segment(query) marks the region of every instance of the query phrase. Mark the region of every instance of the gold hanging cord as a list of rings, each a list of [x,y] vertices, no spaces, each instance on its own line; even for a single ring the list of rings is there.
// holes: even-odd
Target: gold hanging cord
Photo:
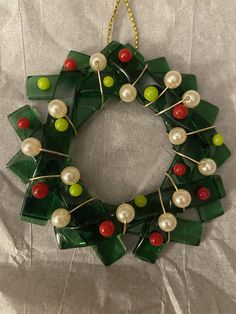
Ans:
[[[125,2],[126,7],[129,15],[130,21],[132,25],[135,37],[135,48],[138,49],[139,41],[139,36],[136,24],[134,20],[134,18],[131,10],[130,5],[128,0],[124,0]],[[107,44],[109,44],[111,40],[112,33],[113,27],[114,22],[116,13],[119,6],[121,0],[116,0],[115,6],[110,20],[108,26],[107,40]]]

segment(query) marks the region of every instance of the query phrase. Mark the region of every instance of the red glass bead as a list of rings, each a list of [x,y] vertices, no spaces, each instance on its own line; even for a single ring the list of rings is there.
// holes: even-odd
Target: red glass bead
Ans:
[[[209,190],[205,187],[200,187],[199,189],[198,187],[196,194],[198,198],[199,199],[203,201],[207,200],[207,198],[208,200],[211,194]]]
[[[184,164],[178,163],[179,164],[175,164],[173,167],[173,171],[175,175],[179,176],[183,176],[186,172],[186,166]]]
[[[132,52],[128,49],[126,48],[124,48],[120,50],[118,54],[118,58],[121,62],[126,63],[127,63],[131,60],[133,56],[132,57]]]
[[[35,198],[40,199],[41,199],[45,198],[48,194],[49,193],[49,189],[47,184],[43,182],[40,182],[36,183],[36,184],[32,186],[32,194]]]
[[[99,231],[101,235],[105,237],[109,237],[113,235],[115,231],[115,227],[113,223],[109,220],[106,220],[102,222],[99,227]]]
[[[175,119],[180,120],[185,119],[188,114],[188,108],[182,104],[179,104],[175,106],[172,110],[172,115]]]
[[[149,235],[149,240],[151,245],[157,247],[162,245],[163,241],[163,237],[161,233],[157,232],[154,232]]]
[[[77,65],[76,61],[71,58],[69,58],[65,60],[64,64],[64,68],[69,71],[73,71],[77,69]]]
[[[30,120],[27,118],[24,117],[20,118],[17,122],[17,124],[18,128],[23,129],[28,129],[30,126]]]

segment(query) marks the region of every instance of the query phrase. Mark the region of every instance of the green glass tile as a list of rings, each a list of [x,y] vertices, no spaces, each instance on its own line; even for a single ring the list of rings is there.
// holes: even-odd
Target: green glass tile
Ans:
[[[39,76],[28,76],[27,79],[27,96],[29,99],[36,100],[49,100],[53,99],[53,96],[56,84],[58,77],[57,75],[43,75]],[[49,89],[47,90],[41,90],[38,88],[37,83],[38,79],[42,77],[44,77],[48,78],[51,84]]]
[[[30,106],[27,105],[17,110],[9,115],[8,118],[12,126],[15,130],[20,139],[23,140],[28,137],[32,136],[42,125],[41,121],[39,119],[34,110],[32,110]],[[30,125],[28,129],[20,129],[17,124],[18,120],[22,118],[26,118],[30,121]]]
[[[224,214],[224,210],[219,200],[215,200],[205,205],[198,207],[197,208],[199,215],[202,221],[202,222],[206,222],[220,216]]]
[[[197,84],[196,76],[192,74],[180,74],[182,75],[182,79],[181,88],[183,92],[185,92],[189,90],[194,90],[198,91]]]
[[[214,105],[204,100],[201,100],[200,104],[195,108],[195,112],[197,113],[206,119],[210,125],[213,125],[215,121],[218,114],[219,109]]]
[[[137,245],[133,251],[133,255],[138,258],[147,262],[151,263],[155,263],[157,259],[160,255],[162,251],[166,246],[165,244],[162,245],[158,247],[155,247],[150,244],[149,239],[145,238],[141,238]]]
[[[36,165],[36,159],[34,158],[28,157],[21,152],[23,151],[19,151],[7,164],[6,167],[12,172],[24,183],[28,183],[29,177],[30,179],[33,175]]]
[[[172,240],[170,241],[183,243],[191,245],[199,245],[200,243],[202,231],[202,224],[203,223],[194,221],[179,219],[181,218],[177,218],[177,226],[174,231],[173,230],[170,234],[170,239]]]
[[[165,58],[163,57],[155,59],[145,62],[148,64],[148,68],[151,72],[156,73],[165,73],[169,71],[170,71],[170,67],[169,67],[167,62]]]
[[[97,244],[98,245],[93,246],[94,251],[101,260],[105,266],[108,266],[112,264],[122,257],[125,253],[126,249],[120,237],[118,236],[119,237],[114,237],[105,239]]]

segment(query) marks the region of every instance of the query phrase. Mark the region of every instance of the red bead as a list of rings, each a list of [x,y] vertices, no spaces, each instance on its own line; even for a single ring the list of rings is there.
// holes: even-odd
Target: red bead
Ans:
[[[64,64],[64,68],[69,71],[73,71],[77,69],[77,65],[76,61],[71,58],[69,58],[65,60]]]
[[[149,235],[149,240],[151,245],[157,247],[162,245],[163,241],[163,237],[161,233],[157,232],[154,232]]]
[[[175,164],[173,167],[173,171],[175,175],[179,176],[183,176],[186,172],[186,166],[184,164],[178,163],[179,164]]]
[[[36,184],[32,186],[32,194],[35,198],[40,199],[41,199],[45,198],[48,194],[49,193],[49,189],[47,184],[43,182],[40,182],[36,183]]]
[[[17,122],[17,124],[18,128],[23,129],[28,129],[30,126],[30,120],[27,118],[24,117],[20,118]]]
[[[128,49],[126,48],[124,48],[120,50],[118,54],[118,57],[120,61],[124,63],[127,63],[132,59],[133,55],[132,57],[132,52]]]
[[[172,114],[175,119],[180,120],[185,119],[188,114],[188,108],[182,104],[179,104],[175,106],[172,110]]]
[[[199,187],[201,188],[198,188],[196,194],[198,198],[199,199],[203,201],[207,200],[207,198],[208,200],[211,194],[210,192],[207,188],[203,187]]]
[[[113,235],[115,231],[115,227],[113,223],[109,220],[106,220],[102,222],[99,227],[99,231],[101,235],[105,237],[109,237]]]

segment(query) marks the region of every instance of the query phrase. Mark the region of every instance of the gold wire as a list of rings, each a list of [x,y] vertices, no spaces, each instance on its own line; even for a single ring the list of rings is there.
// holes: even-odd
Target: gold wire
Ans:
[[[146,64],[142,71],[135,81],[132,85],[133,86],[138,82],[145,72],[148,67],[148,64]]]
[[[41,147],[40,151],[45,152],[52,154],[53,154],[64,157],[69,158],[70,158],[70,155],[69,155],[62,153],[46,149],[42,148]]]
[[[158,188],[158,192],[161,206],[164,214],[166,213],[165,207],[164,206],[162,197],[161,192],[159,186]]]
[[[163,110],[157,113],[156,114],[156,115],[160,115],[165,112],[171,109],[181,103],[182,103],[182,100],[178,102]]]
[[[213,129],[216,127],[214,126],[211,126],[197,130],[187,133],[187,135],[190,135],[203,132],[208,130]]]
[[[200,164],[200,162],[188,156],[183,154],[183,153],[178,152],[174,150],[174,152],[178,155],[187,159],[197,164]]]
[[[136,24],[131,10],[130,5],[128,0],[124,0],[129,16],[130,21],[134,32],[135,38],[135,48],[138,49],[139,43],[139,36]],[[116,13],[120,3],[120,0],[116,0],[114,9],[108,25],[107,42],[107,44],[109,44],[111,40],[112,33],[113,27],[114,22]]]
[[[62,176],[60,175],[45,175],[47,176],[43,176],[33,177],[28,180],[31,181],[32,181],[40,179],[49,178],[58,178]]]
[[[67,120],[73,129],[75,133],[75,135],[77,135],[77,131],[74,125],[70,119],[66,114],[65,116],[66,120]]]
[[[96,200],[96,198],[92,198],[80,204],[68,212],[68,214],[70,214],[78,209],[84,205],[94,200]]]
[[[175,183],[172,177],[166,172],[165,174],[169,179],[174,187],[177,192],[178,190],[178,188]]]
[[[127,223],[125,221],[123,228],[123,236],[126,232],[127,226]]]
[[[101,99],[102,102],[100,110],[102,110],[104,106],[104,95],[103,90],[101,77],[99,67],[97,71],[98,76],[99,86],[100,87]]]

